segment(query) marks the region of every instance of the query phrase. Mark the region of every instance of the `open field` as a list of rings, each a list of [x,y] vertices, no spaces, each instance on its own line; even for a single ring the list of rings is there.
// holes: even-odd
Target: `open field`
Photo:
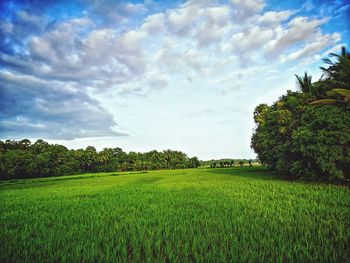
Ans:
[[[350,190],[342,186],[282,181],[271,176],[262,168],[245,168],[210,169],[195,169],[164,171],[152,171],[148,173],[111,173],[43,178],[0,182],[0,262],[55,262],[59,261],[70,262],[122,261],[171,262],[235,262],[239,261],[338,262],[350,262],[350,207]]]

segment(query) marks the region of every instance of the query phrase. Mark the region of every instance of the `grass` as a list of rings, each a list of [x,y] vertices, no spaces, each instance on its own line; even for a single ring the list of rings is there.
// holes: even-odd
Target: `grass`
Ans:
[[[275,178],[262,168],[229,168],[225,169],[196,169],[165,171],[154,171],[147,173],[111,173],[6,181],[0,182],[0,262],[124,262],[261,262],[349,262],[350,256],[349,248],[350,244],[350,190],[342,186],[284,181]]]

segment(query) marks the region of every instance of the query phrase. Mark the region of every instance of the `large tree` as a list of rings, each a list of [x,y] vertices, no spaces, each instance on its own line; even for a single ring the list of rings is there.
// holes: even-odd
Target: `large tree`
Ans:
[[[271,106],[264,104],[257,106],[254,113],[254,117],[257,127],[252,137],[251,145],[258,155],[259,159],[280,174],[295,178],[320,178],[328,180],[341,179],[350,179],[350,123],[349,102],[350,88],[349,84],[350,78],[350,57],[344,48],[339,56],[331,53],[331,57],[336,57],[338,61],[324,59],[328,66],[320,68],[326,73],[325,77],[315,83],[311,83],[311,77],[306,74],[302,77],[297,76],[297,81],[301,91],[297,92],[289,91]]]

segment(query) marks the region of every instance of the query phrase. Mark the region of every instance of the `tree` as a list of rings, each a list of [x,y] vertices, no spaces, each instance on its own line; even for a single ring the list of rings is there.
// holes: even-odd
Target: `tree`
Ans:
[[[27,139],[24,139],[18,142],[18,144],[19,148],[23,150],[28,150],[31,144],[31,141]]]
[[[251,158],[248,162],[249,166],[252,167],[252,161]]]
[[[350,53],[342,46],[340,54],[331,53],[329,58],[323,58],[323,61],[330,66],[326,67],[320,67],[326,77],[323,81],[319,82],[314,85],[318,89],[320,94],[317,99],[311,102],[312,105],[319,105],[342,104],[348,107],[350,106]],[[333,57],[337,58],[337,62],[333,62],[330,58]]]
[[[188,167],[192,168],[196,168],[200,166],[200,162],[198,158],[197,157],[194,157],[190,158],[190,166]]]
[[[303,178],[328,180],[349,179],[350,163],[350,124],[349,103],[350,55],[342,48],[342,55],[333,55],[338,58],[337,62],[326,60],[330,66],[322,69],[327,77],[311,84],[311,79],[306,74],[302,80],[297,77],[299,84],[310,88],[303,87],[300,92],[293,92],[289,91],[271,106],[264,104],[257,106],[254,113],[254,119],[257,125],[256,129],[252,137],[251,145],[257,154],[259,159],[270,168],[276,170],[280,175],[292,178]]]
[[[103,171],[107,172],[116,171],[118,168],[118,163],[117,156],[118,152],[111,148],[104,148],[103,150],[98,153],[97,160],[98,158],[97,165],[97,170],[99,171]]]
[[[47,148],[49,144],[43,140],[41,139],[40,139],[36,141],[31,148],[31,151],[36,154],[38,154],[42,152],[46,151]]]
[[[85,170],[87,172],[95,172],[95,170],[97,163],[98,158],[96,148],[92,146],[88,146],[85,150],[84,154],[84,158]]]
[[[89,146],[85,149],[69,150],[64,146],[56,144],[50,144],[42,140],[37,140],[33,145],[27,138],[19,141],[13,140],[0,141],[0,179],[22,178],[52,176],[92,172],[105,172],[133,170],[165,169],[172,169],[193,168],[198,167],[200,163],[197,157],[189,158],[184,152],[168,150],[161,152],[153,151],[144,153],[136,152],[125,153],[121,148],[105,148],[98,153],[93,146]]]
[[[344,89],[350,89],[350,54],[343,45],[341,49],[341,53],[339,54],[334,53],[330,53],[328,58],[324,58],[323,61],[330,66],[326,67],[320,67],[326,77],[324,84],[328,86],[341,88]],[[337,62],[333,62],[330,58],[333,57],[337,58]]]
[[[301,91],[305,93],[310,93],[308,94],[312,95],[313,88],[312,87],[312,77],[307,74],[307,72],[305,72],[303,77],[299,76],[295,74],[295,75],[297,79],[297,85]]]

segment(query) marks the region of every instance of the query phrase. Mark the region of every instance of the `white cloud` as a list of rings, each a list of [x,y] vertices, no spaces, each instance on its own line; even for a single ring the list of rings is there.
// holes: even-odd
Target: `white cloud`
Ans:
[[[238,20],[243,20],[247,18],[260,12],[263,8],[265,4],[263,0],[231,0],[229,1],[233,4],[234,10],[235,15]]]
[[[142,26],[141,25],[141,30],[143,30],[151,34],[153,34],[160,33],[164,31],[165,18],[165,15],[161,13],[156,13],[158,14],[151,15],[146,18]]]
[[[204,13],[211,25],[212,24],[223,26],[230,22],[231,15],[231,11],[229,7],[227,6],[216,6],[214,7],[210,7],[205,10]]]
[[[269,40],[271,40],[274,35],[274,34],[273,30],[269,29],[264,29],[256,26],[245,30],[247,31],[240,32],[232,36],[232,37],[229,44],[231,48],[228,49],[233,49],[240,53],[241,52],[245,53],[255,49],[261,49],[261,47],[265,45]]]
[[[314,39],[317,36],[321,34],[320,31],[319,26],[327,22],[327,19],[310,19],[306,17],[296,17],[288,23],[288,26],[278,38],[270,42],[269,45],[268,52],[272,53],[272,55],[275,55],[291,46],[296,44]]]
[[[220,42],[225,35],[231,30],[232,26],[230,23],[231,19],[231,9],[227,6],[217,6],[215,7],[209,7],[204,9],[200,18],[197,26],[193,29],[194,35],[200,47],[206,46],[210,44],[216,44]]]
[[[7,119],[0,119],[0,126],[4,136],[28,137],[33,135],[38,137],[68,139],[96,136],[117,136],[126,135],[115,130],[116,124],[112,115],[105,110],[98,102],[90,97],[82,90],[80,86],[64,82],[53,81],[41,79],[30,75],[17,74],[7,71],[0,71],[1,88],[2,94],[6,99],[3,103],[6,108]]]
[[[23,10],[16,12],[17,18],[21,23],[30,24],[32,29],[32,27],[36,28],[40,28],[44,26],[42,22],[43,22],[43,18],[32,14],[29,14],[25,11]]]
[[[131,16],[137,14],[142,14],[147,12],[149,4],[138,3],[134,4],[135,3],[129,3],[121,1],[114,1],[108,0],[104,1],[98,0],[84,0],[88,5],[88,11],[87,9],[89,15],[98,15],[102,19],[108,24],[118,24],[121,26],[128,23]]]
[[[154,73],[150,73],[146,78],[149,84],[151,89],[162,89],[166,88],[169,84],[169,79],[166,74],[165,74],[158,72],[152,72]]]
[[[171,32],[180,36],[185,36],[190,34],[194,25],[195,21],[198,21],[201,17],[203,13],[203,9],[199,8],[195,5],[189,5],[176,9],[168,11],[167,16],[167,23],[168,27]]]
[[[306,44],[303,48],[296,51],[288,55],[284,61],[294,60],[298,59],[307,58],[313,55],[318,53],[323,50],[327,47],[336,43],[340,40],[340,35],[337,33],[335,33],[331,35],[320,36],[313,41],[312,43],[308,44]]]
[[[30,43],[30,48],[32,55],[36,57],[41,60],[48,61],[53,61],[53,63],[56,59],[56,53],[54,49],[52,47],[49,42],[45,41],[41,38],[37,37],[33,37]]]
[[[321,28],[327,20],[299,16],[296,10],[264,10],[265,4],[259,0],[232,0],[228,3],[214,0],[192,0],[169,9],[163,9],[155,3],[134,4],[111,1],[93,1],[84,17],[55,23],[41,32],[45,26],[26,36],[20,50],[25,52],[0,52],[0,63],[6,66],[7,70],[1,72],[0,77],[7,86],[0,86],[5,92],[7,102],[15,101],[17,95],[23,93],[30,99],[17,101],[12,111],[7,113],[8,119],[0,124],[10,132],[27,129],[32,134],[36,132],[47,135],[51,126],[52,136],[66,139],[87,136],[118,136],[122,127],[127,132],[136,136],[132,139],[151,147],[143,137],[170,147],[176,145],[185,151],[187,147],[194,155],[198,144],[186,141],[190,147],[176,141],[193,134],[201,145],[208,143],[212,149],[218,144],[224,145],[232,134],[248,137],[253,121],[243,129],[237,129],[247,118],[247,112],[251,112],[258,102],[271,101],[288,87],[293,89],[294,79],[291,65],[312,61],[341,40],[339,34],[325,34]],[[19,40],[13,38],[14,32],[19,32],[19,25],[1,22],[0,27],[0,36],[13,42]],[[208,108],[217,110],[209,118],[184,120],[178,116]],[[33,25],[41,19],[23,13],[18,15]],[[93,21],[93,15],[100,14],[101,21]],[[216,134],[227,134],[221,138],[215,138]],[[176,127],[192,127],[182,131]],[[116,122],[120,123],[121,127],[116,127]],[[202,130],[200,134],[194,128]],[[146,13],[153,6],[154,10]]]
[[[274,11],[270,11],[266,12],[261,16],[259,18],[260,25],[268,27],[272,27],[278,25],[282,22],[288,19],[294,12],[293,12],[289,10],[285,11],[278,12]]]

